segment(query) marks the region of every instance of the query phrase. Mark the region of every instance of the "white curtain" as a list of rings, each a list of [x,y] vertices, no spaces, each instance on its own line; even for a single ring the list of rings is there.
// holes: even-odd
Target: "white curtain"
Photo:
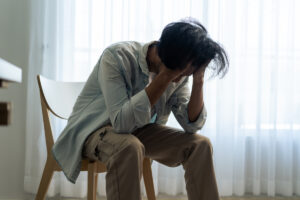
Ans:
[[[222,44],[227,51],[230,59],[230,70],[224,79],[209,79],[210,71],[207,71],[204,89],[205,102],[208,112],[208,118],[204,128],[198,133],[208,136],[213,144],[215,169],[219,190],[222,196],[251,194],[256,195],[300,195],[300,93],[299,89],[300,59],[300,29],[298,25],[300,2],[295,0],[251,0],[208,0],[150,0],[63,0],[32,0],[31,32],[29,76],[26,139],[25,192],[36,193],[46,158],[46,150],[42,126],[40,104],[35,76],[39,73],[51,78],[66,81],[85,81],[105,47],[112,43],[125,40],[134,40],[144,42],[158,39],[164,26],[169,23],[190,16],[196,18],[206,26],[211,37]],[[152,167],[156,193],[175,194],[186,193],[183,167],[171,168],[153,162]],[[48,196],[60,195],[66,197],[75,197],[84,198],[87,192],[86,187],[87,175],[82,171],[75,185],[68,182],[62,173],[55,173],[48,192]],[[66,123],[53,119],[55,137],[56,139]],[[105,195],[105,174],[101,174],[99,178],[98,195]],[[174,127],[180,127],[172,115],[167,124]],[[141,188],[145,194],[143,183]]]

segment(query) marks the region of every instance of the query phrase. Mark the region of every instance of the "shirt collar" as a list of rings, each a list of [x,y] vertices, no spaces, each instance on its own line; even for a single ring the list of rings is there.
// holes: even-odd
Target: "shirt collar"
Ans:
[[[141,69],[143,73],[147,75],[148,77],[149,75],[149,70],[148,65],[146,59],[146,54],[147,56],[148,47],[153,43],[157,41],[152,41],[144,44],[143,44],[142,48],[139,51],[139,56],[138,61]]]

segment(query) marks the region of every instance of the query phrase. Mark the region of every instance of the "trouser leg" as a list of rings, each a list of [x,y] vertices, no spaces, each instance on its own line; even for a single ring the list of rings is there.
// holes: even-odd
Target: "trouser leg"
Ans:
[[[133,135],[129,134],[116,134],[111,127],[105,127],[98,130],[94,133],[90,135],[84,145],[83,156],[93,160],[99,160],[105,163],[107,168],[106,181],[106,191],[108,200],[141,200],[140,181],[142,176],[143,162],[145,151],[143,144]]]
[[[131,199],[135,200],[141,199],[140,186],[140,181],[142,174],[142,164],[144,155],[149,157],[165,165],[172,167],[178,166],[182,164],[185,171],[184,177],[186,182],[186,187],[189,200],[219,200],[219,196],[213,167],[212,152],[212,147],[208,138],[198,134],[188,134],[180,130],[156,124],[149,124],[137,130],[131,134],[115,134],[112,129],[108,128],[103,140],[99,139],[98,134],[93,134],[95,138],[91,137],[87,140],[86,151],[90,159],[99,160],[107,164],[108,172],[106,177],[107,185],[107,200],[124,199]]]
[[[165,165],[172,167],[182,165],[185,171],[185,175],[184,176],[186,184],[186,188],[189,200],[219,200],[219,197],[216,180],[214,171],[212,155],[213,151],[211,144],[208,138],[199,134],[188,134],[181,130],[161,125],[153,124],[149,124],[139,129],[132,133],[134,135],[142,142],[145,148],[145,156],[149,157]]]

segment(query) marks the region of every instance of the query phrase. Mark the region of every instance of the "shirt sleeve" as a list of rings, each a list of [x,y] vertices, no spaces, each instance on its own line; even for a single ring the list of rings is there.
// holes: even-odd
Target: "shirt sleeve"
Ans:
[[[130,97],[127,90],[126,83],[123,70],[121,69],[121,65],[110,50],[106,49],[103,53],[99,64],[98,79],[104,98],[107,109],[111,123],[116,132],[121,133],[130,133],[136,129],[141,127],[145,125],[150,122],[151,116],[151,104],[145,89],[142,90],[134,95]]]
[[[178,122],[185,131],[185,132],[190,133],[195,133],[203,127],[205,123],[207,115],[206,109],[204,104],[202,110],[196,120],[196,121],[191,122],[189,119],[188,114],[188,105],[190,98],[191,93],[188,84],[188,76],[184,81],[175,91],[171,96],[168,102],[170,105],[173,113]]]

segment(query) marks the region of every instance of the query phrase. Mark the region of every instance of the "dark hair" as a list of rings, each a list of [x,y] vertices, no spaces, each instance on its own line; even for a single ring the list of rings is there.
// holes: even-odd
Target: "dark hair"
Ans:
[[[174,22],[169,24],[164,28],[161,36],[157,45],[158,55],[163,63],[169,68],[172,69],[184,68],[191,61],[193,66],[198,67],[211,60],[213,61],[215,65],[210,67],[214,70],[213,75],[219,75],[222,77],[225,75],[228,69],[228,59],[225,51],[218,43],[214,41],[208,36],[207,31],[204,26],[200,24],[197,20],[190,18],[178,22]]]

